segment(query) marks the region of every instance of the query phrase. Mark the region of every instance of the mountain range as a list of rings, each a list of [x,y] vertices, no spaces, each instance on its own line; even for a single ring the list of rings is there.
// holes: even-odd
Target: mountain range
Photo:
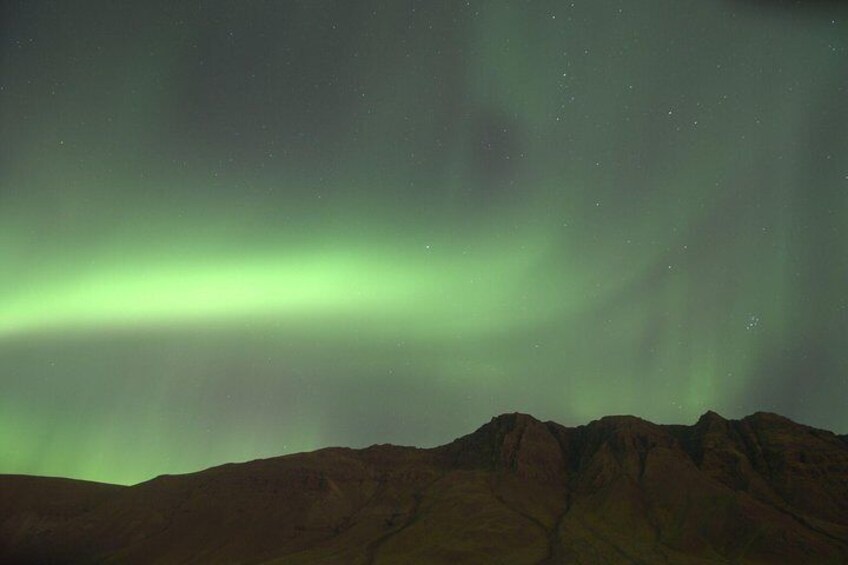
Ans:
[[[552,564],[559,563],[848,563],[848,437],[802,425],[775,414],[760,412],[736,421],[708,411],[693,425],[659,425],[631,416],[610,416],[573,428],[518,413],[500,415],[470,434],[445,445],[428,449],[378,444],[364,449],[333,448],[216,467],[190,474],[159,477],[132,487],[66,479],[0,474],[0,563],[114,563],[118,564],[233,563],[281,564],[464,563]]]

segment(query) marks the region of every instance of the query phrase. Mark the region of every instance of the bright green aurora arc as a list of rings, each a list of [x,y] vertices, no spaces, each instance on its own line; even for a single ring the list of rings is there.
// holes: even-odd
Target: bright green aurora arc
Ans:
[[[573,426],[607,414],[629,413],[662,423],[691,423],[709,408],[732,418],[763,409],[845,434],[848,430],[848,19],[839,4],[716,0],[508,1],[54,2],[3,2],[0,66],[0,472],[66,476],[126,484],[223,463],[338,445],[355,447],[384,442],[430,446],[451,440],[502,412],[520,411]]]

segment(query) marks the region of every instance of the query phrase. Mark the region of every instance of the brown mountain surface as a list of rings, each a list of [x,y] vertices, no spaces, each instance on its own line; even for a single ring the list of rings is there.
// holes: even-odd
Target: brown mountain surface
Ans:
[[[269,564],[374,563],[848,563],[848,439],[796,423],[774,414],[758,413],[740,420],[727,420],[710,411],[693,426],[658,425],[630,416],[611,416],[572,429],[523,414],[501,415],[471,434],[431,450],[378,444],[362,450],[336,448],[218,467],[187,475],[164,476],[130,487],[48,478],[0,475],[0,563],[265,563]]]

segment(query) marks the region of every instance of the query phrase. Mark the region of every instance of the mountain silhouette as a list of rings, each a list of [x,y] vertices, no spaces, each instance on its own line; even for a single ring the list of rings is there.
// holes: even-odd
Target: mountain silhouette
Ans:
[[[631,416],[609,416],[579,427],[567,427],[519,413],[500,415],[471,434],[431,450],[378,444],[364,449],[332,448],[237,464],[229,464],[186,475],[164,476],[130,487],[56,478],[0,475],[0,563],[262,563],[267,564],[374,563],[848,563],[848,437],[802,425],[775,414],[759,412],[740,420],[729,420],[709,411],[693,425],[659,425]]]

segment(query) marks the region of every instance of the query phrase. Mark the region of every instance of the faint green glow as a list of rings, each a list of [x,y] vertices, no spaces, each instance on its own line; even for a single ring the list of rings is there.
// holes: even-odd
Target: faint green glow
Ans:
[[[552,295],[547,301],[533,275],[543,254],[529,242],[476,250],[467,242],[459,249],[442,248],[438,243],[411,244],[405,249],[368,249],[340,242],[333,250],[302,251],[252,257],[249,251],[241,257],[208,255],[183,261],[122,258],[57,277],[33,287],[5,293],[0,302],[0,339],[47,331],[90,330],[152,326],[166,327],[240,319],[260,321],[301,321],[323,317],[337,319],[365,317],[388,324],[405,323],[413,330],[489,332],[510,323],[520,323],[523,315],[529,323],[577,306],[560,295],[556,304]]]
[[[846,36],[829,20],[770,17],[695,0],[654,0],[635,8],[610,2],[425,3],[412,12],[399,3],[353,3],[344,17],[332,3],[226,5],[218,2],[135,11],[89,4],[33,3],[7,25],[14,47],[3,47],[0,145],[0,472],[46,473],[127,483],[230,461],[340,444],[356,446],[386,441],[430,445],[451,439],[502,412],[519,410],[572,425],[612,413],[631,413],[662,422],[692,422],[708,408],[730,416],[774,409],[808,423],[846,431],[845,282],[848,272],[844,80]]]

